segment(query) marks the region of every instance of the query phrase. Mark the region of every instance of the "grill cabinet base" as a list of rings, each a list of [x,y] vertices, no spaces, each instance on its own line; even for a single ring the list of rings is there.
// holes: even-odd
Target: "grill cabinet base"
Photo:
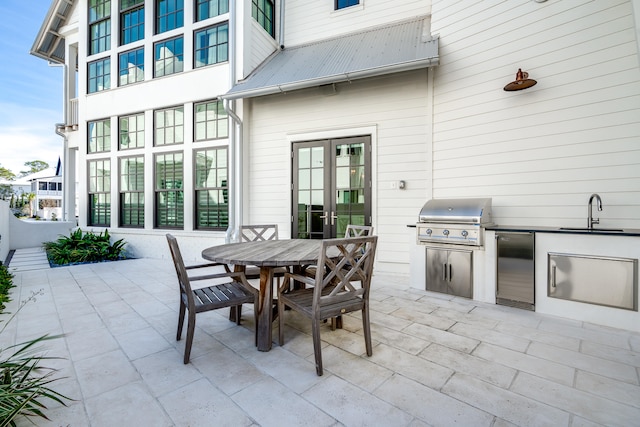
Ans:
[[[473,275],[472,262],[473,252],[469,250],[461,250],[426,247],[426,290],[454,295],[469,298],[473,298]]]

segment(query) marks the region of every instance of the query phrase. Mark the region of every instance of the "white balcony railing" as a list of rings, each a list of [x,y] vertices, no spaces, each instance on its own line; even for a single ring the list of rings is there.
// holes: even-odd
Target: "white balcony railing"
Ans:
[[[58,129],[60,131],[69,132],[78,130],[79,114],[78,99],[74,98],[69,101],[68,109],[67,113],[66,122],[63,126],[59,126]]]
[[[79,99],[75,98],[70,100],[69,105],[68,118],[67,125],[71,125],[76,131],[79,121],[79,113],[78,100]]]
[[[52,190],[37,190],[36,194],[38,195],[36,196],[53,196],[62,197],[63,194],[62,191]]]

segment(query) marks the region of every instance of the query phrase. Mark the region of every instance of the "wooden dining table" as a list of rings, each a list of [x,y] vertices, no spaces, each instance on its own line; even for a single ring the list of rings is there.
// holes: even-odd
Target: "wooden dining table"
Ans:
[[[273,270],[278,267],[291,267],[295,270],[299,270],[303,266],[317,264],[322,240],[296,239],[288,240],[274,240],[226,244],[210,247],[202,251],[202,257],[210,261],[234,266],[234,271],[244,271],[247,266],[258,266],[260,270],[259,299],[256,303],[258,311],[257,338],[257,347],[259,351],[269,351],[272,346],[273,298],[272,284],[273,280]]]

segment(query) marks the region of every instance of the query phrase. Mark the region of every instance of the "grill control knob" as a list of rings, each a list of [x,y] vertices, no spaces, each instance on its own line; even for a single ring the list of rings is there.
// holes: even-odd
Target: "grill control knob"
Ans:
[[[446,229],[445,230],[444,229],[442,233],[444,236],[448,236],[450,232],[448,232],[450,231]]]
[[[466,238],[468,235],[468,231],[464,230],[461,233],[462,236]]]
[[[426,232],[427,235],[431,235],[432,233],[432,229],[427,229]]]

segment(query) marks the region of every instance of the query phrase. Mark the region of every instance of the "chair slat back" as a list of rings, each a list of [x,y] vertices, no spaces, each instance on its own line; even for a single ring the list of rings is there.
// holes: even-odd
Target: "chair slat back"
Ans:
[[[166,234],[166,236],[176,271],[180,287],[181,294],[186,295],[189,308],[195,307],[192,290],[181,253],[176,238],[170,234]]]
[[[278,240],[278,229],[277,224],[272,224],[268,225],[244,225],[240,227],[240,238],[241,242],[265,241],[268,240]]]
[[[358,225],[348,224],[345,231],[345,237],[348,238],[353,237],[368,236],[373,234],[373,226]]]
[[[378,236],[363,236],[358,237],[335,239],[327,239],[322,242],[316,273],[313,302],[314,306],[339,302],[358,297],[368,300],[371,279],[372,275]],[[330,289],[329,293],[325,289]]]

